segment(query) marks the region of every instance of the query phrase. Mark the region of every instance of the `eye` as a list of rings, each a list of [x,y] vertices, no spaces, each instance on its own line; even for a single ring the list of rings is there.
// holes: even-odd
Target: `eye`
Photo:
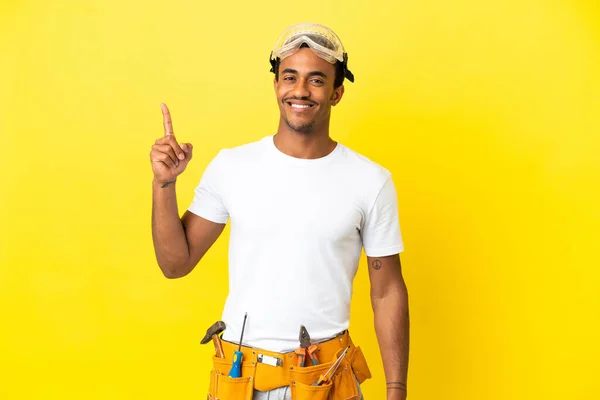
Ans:
[[[320,85],[324,84],[324,81],[320,79],[316,78],[314,78],[310,81],[318,85]]]
[[[285,81],[290,81],[294,80],[294,77],[292,76],[286,76],[282,79]]]

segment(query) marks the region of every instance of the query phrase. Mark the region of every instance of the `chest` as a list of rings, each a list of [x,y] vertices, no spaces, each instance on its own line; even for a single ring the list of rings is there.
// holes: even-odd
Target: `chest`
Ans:
[[[301,239],[312,238],[335,242],[358,237],[364,218],[365,211],[359,194],[356,188],[334,174],[322,174],[318,176],[294,171],[283,174],[279,170],[259,176],[245,176],[227,189],[227,197],[224,201],[230,215],[232,228],[256,235],[275,235]]]

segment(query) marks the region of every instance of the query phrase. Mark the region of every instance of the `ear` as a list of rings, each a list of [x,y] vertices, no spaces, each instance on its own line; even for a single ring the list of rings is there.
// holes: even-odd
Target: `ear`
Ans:
[[[344,85],[341,85],[341,86],[334,90],[334,91],[332,95],[331,102],[332,106],[334,106],[338,104],[341,100],[343,96],[344,92]]]
[[[275,91],[277,91],[277,85],[278,83],[276,79],[274,77],[273,82],[273,83]]]

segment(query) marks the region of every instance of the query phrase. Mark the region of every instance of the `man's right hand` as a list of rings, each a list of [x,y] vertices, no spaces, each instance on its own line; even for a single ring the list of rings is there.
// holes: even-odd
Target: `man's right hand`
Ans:
[[[177,176],[184,171],[192,157],[192,152],[193,146],[189,143],[184,143],[179,145],[174,136],[172,121],[169,110],[164,103],[161,105],[165,135],[155,142],[150,153],[150,158],[154,175],[154,180],[162,186],[175,182]]]

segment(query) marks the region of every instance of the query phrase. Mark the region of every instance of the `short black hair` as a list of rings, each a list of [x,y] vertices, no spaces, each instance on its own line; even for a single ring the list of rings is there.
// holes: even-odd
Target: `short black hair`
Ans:
[[[342,86],[345,76],[344,64],[340,61],[336,61],[335,68],[334,90],[335,89]],[[273,68],[275,75],[275,80],[278,81],[279,75],[279,69],[281,61],[279,58],[276,58]],[[305,48],[303,47],[310,48],[306,43],[302,43],[301,48]]]

